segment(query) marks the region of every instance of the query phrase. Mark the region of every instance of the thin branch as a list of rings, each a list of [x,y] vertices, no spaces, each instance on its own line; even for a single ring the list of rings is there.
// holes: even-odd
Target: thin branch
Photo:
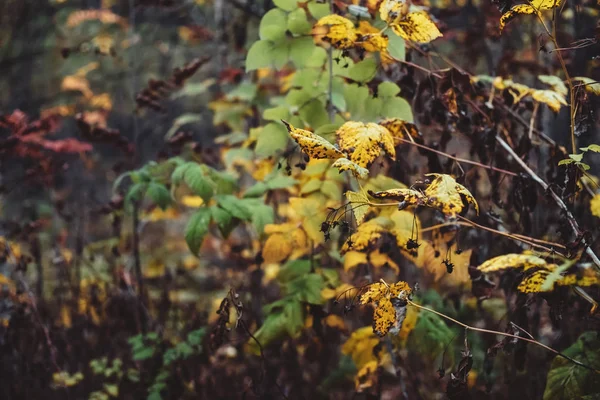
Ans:
[[[417,308],[437,315],[443,318],[463,327],[467,330],[477,331],[478,332],[499,335],[525,341],[541,347],[577,365],[600,374],[600,370],[587,365],[564,354],[538,341],[504,332],[497,331],[474,327],[461,322],[442,313],[421,305],[415,303],[410,300],[406,299],[408,304]]]
[[[514,151],[501,137],[496,136],[497,141],[531,177],[536,182],[548,193],[549,193],[555,202],[564,213],[575,235],[582,236],[582,232],[576,220],[562,199],[554,192],[550,186],[535,173]],[[598,257],[590,247],[584,237],[581,241],[585,247],[585,251],[592,260],[598,270],[600,271],[600,260]]]
[[[473,165],[486,169],[512,176],[518,176],[518,174],[510,171],[480,163],[480,162],[469,160],[454,156],[439,150],[434,149],[430,147],[408,140],[401,138],[395,138],[403,143],[406,143],[426,150],[462,163]]]

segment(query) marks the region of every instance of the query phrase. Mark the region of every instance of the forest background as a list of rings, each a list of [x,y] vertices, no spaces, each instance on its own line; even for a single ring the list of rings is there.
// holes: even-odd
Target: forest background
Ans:
[[[588,0],[483,1],[479,0],[3,0],[0,7],[0,399],[300,399],[393,398],[418,399],[600,399],[600,376],[598,219],[600,215],[598,112],[600,89],[599,4]]]

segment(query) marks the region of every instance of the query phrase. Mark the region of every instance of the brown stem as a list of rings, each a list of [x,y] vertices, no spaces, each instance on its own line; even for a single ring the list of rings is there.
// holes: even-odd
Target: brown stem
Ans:
[[[538,184],[548,193],[549,193],[555,202],[564,213],[575,235],[581,236],[582,232],[576,220],[562,199],[550,188],[548,184],[537,175],[514,151],[501,137],[496,136],[497,141],[531,177]],[[600,271],[600,260],[598,257],[590,247],[584,237],[581,241],[585,247],[585,251],[592,260],[598,270]]]
[[[525,341],[541,347],[577,365],[600,374],[600,370],[589,366],[578,361],[538,341],[524,337],[519,336],[508,333],[497,331],[474,327],[461,322],[442,313],[424,306],[419,305],[407,299],[408,304],[417,308],[437,315],[441,317],[465,328],[465,329],[485,333],[499,335]]]

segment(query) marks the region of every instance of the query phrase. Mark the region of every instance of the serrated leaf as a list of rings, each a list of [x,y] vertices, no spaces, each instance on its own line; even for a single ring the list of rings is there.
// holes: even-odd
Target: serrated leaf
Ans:
[[[162,184],[156,182],[152,182],[148,184],[146,192],[147,196],[157,205],[164,210],[171,202],[171,196],[169,190]]]
[[[183,178],[184,183],[196,194],[200,196],[203,199],[205,203],[208,203],[212,197],[214,193],[214,188],[215,184],[210,178],[206,176],[204,171],[200,164],[194,164],[185,170]]]
[[[558,112],[562,105],[567,105],[566,98],[565,100],[564,96],[552,90],[534,90],[532,93],[532,98],[537,101],[545,104],[549,106],[554,112]]]
[[[231,214],[232,216],[241,220],[248,221],[252,219],[252,214],[250,210],[247,205],[246,201],[244,199],[240,199],[233,195],[221,195],[216,197],[217,203],[219,206]]]
[[[190,250],[193,254],[197,254],[204,238],[204,237],[208,232],[211,219],[211,210],[207,208],[201,208],[192,215],[185,229],[185,238]]]
[[[447,215],[455,215],[461,212],[465,206],[464,201],[474,206],[478,215],[479,213],[479,207],[477,202],[469,190],[462,185],[456,182],[450,175],[444,174],[426,174],[426,176],[433,176],[434,178],[430,185],[425,189],[424,193],[427,198],[427,205],[438,209]]]
[[[288,135],[284,126],[278,123],[272,122],[263,127],[258,136],[255,148],[256,154],[260,157],[270,157],[284,150],[287,145],[288,139]]]
[[[360,300],[361,304],[368,304],[373,303],[375,307],[373,319],[373,332],[380,336],[385,336],[393,327],[393,333],[398,334],[403,323],[406,312],[406,299],[413,291],[406,282],[401,281],[391,285],[380,283],[375,283],[371,284],[366,292],[362,295]]]
[[[354,43],[358,35],[353,23],[349,20],[339,15],[334,14],[328,15],[319,19],[316,26],[320,27],[321,26],[328,27],[328,32],[324,35],[324,40],[330,43],[334,47],[338,49],[348,49],[354,46]]]
[[[332,167],[337,168],[340,172],[346,171],[350,171],[356,178],[360,178],[365,179],[369,176],[369,170],[345,158],[338,158],[332,165]]]
[[[309,131],[300,129],[294,127],[286,121],[282,121],[286,126],[289,134],[309,157],[319,159],[323,158],[336,159],[344,156],[345,155],[331,143]]]
[[[486,261],[476,268],[485,273],[497,272],[506,269],[516,269],[545,268],[548,266],[547,262],[543,259],[534,255],[528,254],[521,254],[511,253],[492,258]]]
[[[504,29],[505,25],[513,19],[520,14],[534,14],[536,9],[527,4],[519,4],[512,7],[506,12],[502,15],[500,19],[499,24],[500,32]]]
[[[235,225],[234,224],[233,216],[227,211],[217,206],[211,206],[210,209],[212,218],[216,223],[223,237],[227,238],[231,232]]]
[[[338,144],[341,150],[345,151],[349,154],[348,159],[360,166],[366,168],[377,158],[383,149],[392,159],[395,159],[395,154],[394,141],[390,132],[385,128],[377,124],[357,122],[350,121],[341,126],[336,133]]]
[[[275,42],[284,38],[287,30],[287,14],[283,11],[281,9],[273,8],[266,13],[261,19],[259,30],[259,35],[261,40],[267,40]]]
[[[321,295],[321,291],[325,286],[324,280],[321,275],[314,273],[305,275],[288,282],[285,286],[285,290],[288,295],[293,296],[303,302],[311,304],[322,304],[323,302]]]
[[[349,202],[356,221],[357,225],[360,225],[364,220],[365,216],[369,209],[369,201],[367,197],[361,192],[357,193],[358,192],[346,191],[345,195]]]
[[[443,36],[427,12],[422,10],[410,12],[410,3],[402,0],[384,0],[380,6],[380,13],[381,19],[387,23],[397,35],[401,36],[403,39],[419,43],[428,43],[437,38]]]

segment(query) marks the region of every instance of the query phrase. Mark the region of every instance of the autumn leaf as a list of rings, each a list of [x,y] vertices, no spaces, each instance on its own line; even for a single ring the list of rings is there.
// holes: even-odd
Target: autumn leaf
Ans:
[[[561,5],[562,0],[533,0],[528,4],[520,4],[513,6],[506,12],[501,16],[500,23],[500,30],[502,31],[504,27],[510,20],[514,19],[517,15],[522,14],[533,14],[540,11],[555,8]]]
[[[600,217],[600,194],[596,194],[590,201],[590,210],[593,216]]]
[[[554,112],[558,112],[562,105],[568,105],[564,97],[564,96],[552,90],[534,90],[532,93],[532,98],[537,101],[545,104],[549,106]]]
[[[517,288],[521,293],[533,293],[550,292],[554,290],[556,285],[561,286],[577,286],[584,287],[598,285],[600,280],[597,274],[591,270],[581,277],[575,273],[562,276],[546,269],[541,269],[535,271],[527,276],[521,282]],[[570,267],[570,263],[565,266]]]
[[[596,95],[600,95],[600,83],[596,80],[586,77],[576,77],[572,80],[582,82],[583,86],[585,90]]]
[[[265,242],[262,249],[262,256],[266,264],[273,263],[279,263],[289,258],[296,258],[302,255],[306,251],[308,241],[305,232],[295,224],[289,223],[283,224],[267,224],[264,229],[264,233],[269,236]]]
[[[317,27],[325,26],[329,28],[328,32],[324,36],[324,40],[328,41],[334,47],[340,49],[347,49],[353,47],[354,43],[357,38],[357,34],[353,22],[339,15],[333,14],[320,18],[316,25]]]
[[[301,148],[303,152],[307,154],[312,158],[323,159],[321,158],[337,159],[345,156],[340,150],[338,150],[334,145],[323,138],[307,130],[296,128],[287,122],[282,120],[291,136]]]
[[[413,189],[407,188],[399,188],[397,189],[391,189],[377,192],[369,191],[368,194],[373,197],[379,199],[387,199],[396,201],[400,202],[404,205],[422,205],[425,201],[425,195],[419,191]]]
[[[369,176],[369,170],[351,161],[346,158],[339,158],[331,165],[335,168],[339,168],[337,169],[341,172],[346,171],[350,171],[356,178],[360,178],[365,179]]]
[[[393,333],[398,334],[401,328],[402,323],[406,314],[406,299],[413,291],[406,282],[401,281],[391,285],[380,282],[371,284],[366,292],[362,295],[360,300],[361,304],[368,304],[373,303],[375,306],[373,325],[373,331],[380,336],[385,336],[391,329]]]
[[[506,269],[522,269],[526,270],[534,267],[541,268],[546,268],[548,264],[545,260],[534,255],[511,253],[492,258],[486,261],[476,268],[482,272],[487,273],[500,271]]]
[[[563,96],[566,96],[568,93],[568,89],[561,78],[551,75],[539,75],[538,78],[541,81],[551,86],[554,91]]]
[[[345,195],[349,202],[351,208],[356,220],[357,225],[360,225],[364,220],[365,216],[369,209],[369,201],[367,197],[362,193],[347,191]]]
[[[397,35],[401,36],[403,39],[419,43],[427,43],[439,37],[443,36],[427,12],[423,10],[414,11],[410,11],[410,2],[407,0],[384,0],[380,7],[380,13],[381,19],[387,23]]]
[[[447,215],[453,216],[461,212],[465,206],[464,201],[474,206],[478,215],[479,211],[478,203],[468,189],[454,180],[449,174],[426,174],[435,178],[425,190],[424,193],[427,199],[427,205],[438,209]]]
[[[396,144],[402,143],[399,139],[410,138],[417,140],[422,140],[421,134],[419,132],[415,124],[396,118],[388,118],[378,123],[387,129],[392,135],[394,139]]]
[[[338,144],[341,150],[347,152],[351,161],[364,168],[368,167],[379,155],[382,149],[393,159],[395,158],[394,140],[391,134],[386,128],[374,123],[366,123],[349,121],[345,123],[338,129],[336,133]]]
[[[378,240],[387,228],[392,228],[393,226],[392,222],[388,219],[374,218],[360,225],[357,229],[342,246],[342,254],[350,250],[361,251],[366,249],[371,246],[375,245]]]

